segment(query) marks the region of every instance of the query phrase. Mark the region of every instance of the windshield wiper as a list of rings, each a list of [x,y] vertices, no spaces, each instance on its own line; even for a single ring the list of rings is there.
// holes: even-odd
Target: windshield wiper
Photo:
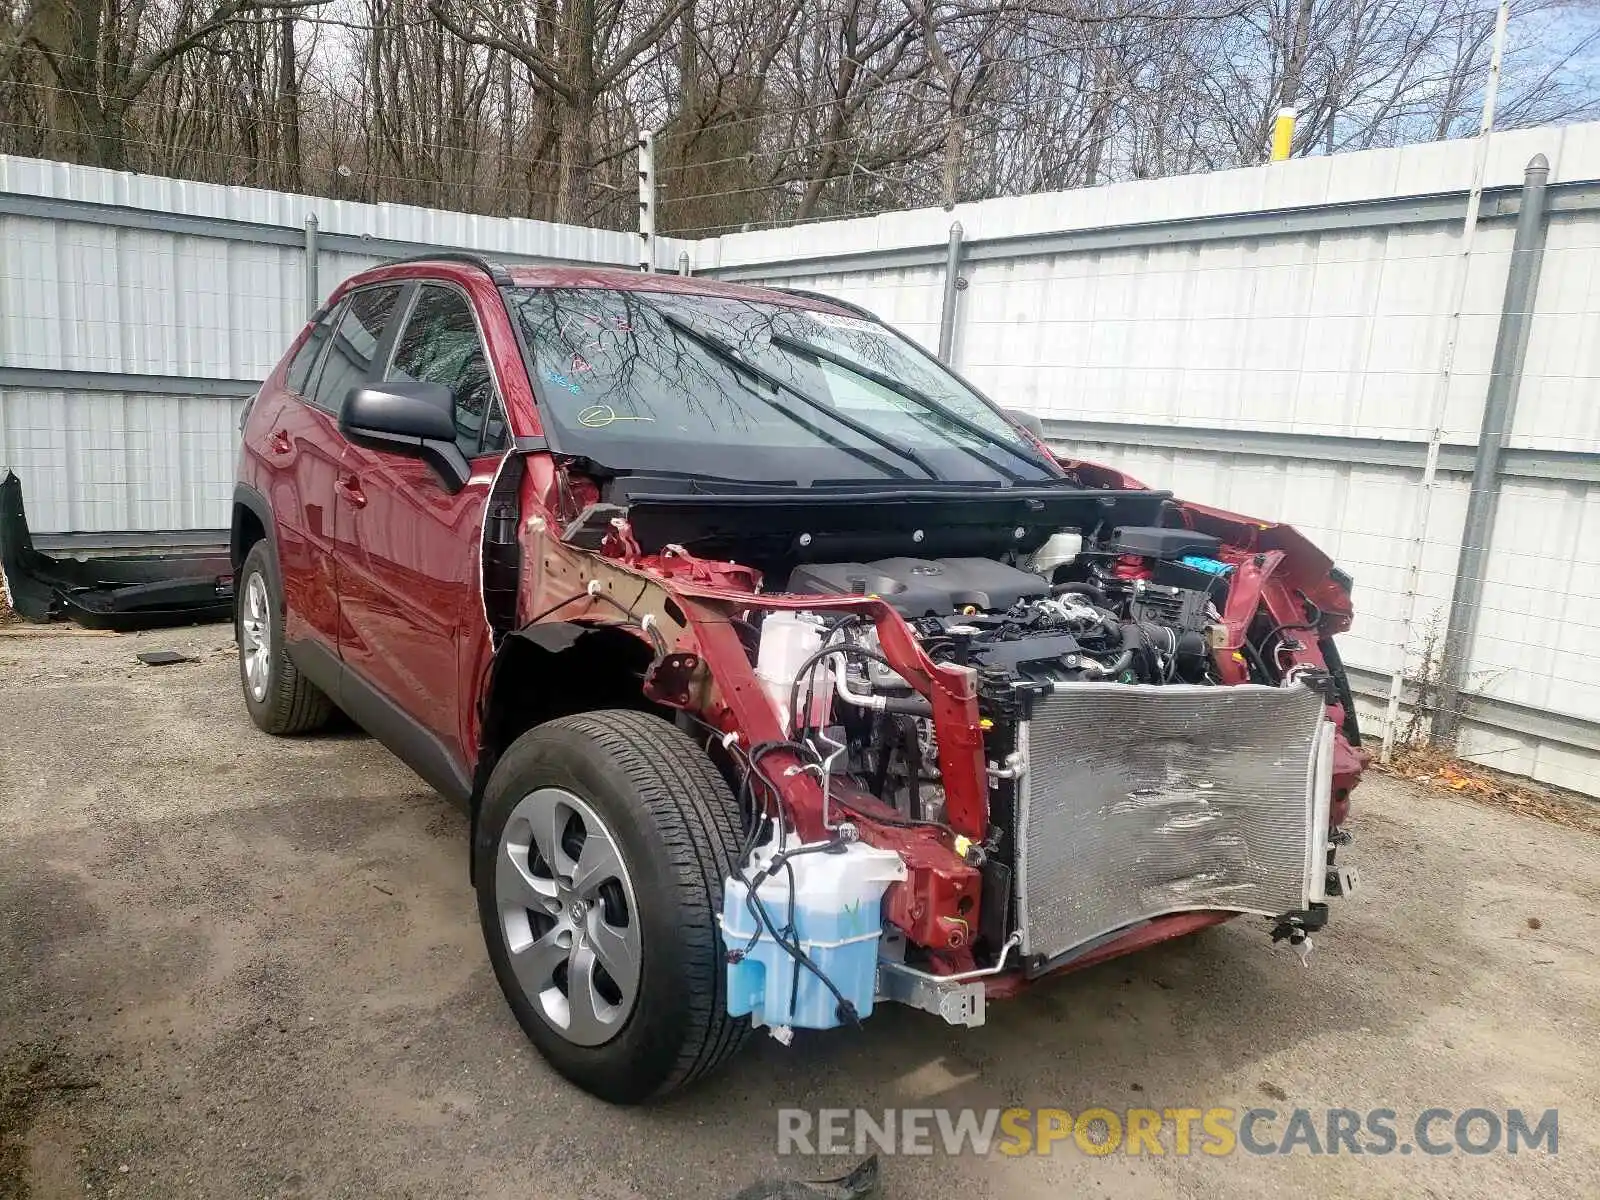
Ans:
[[[983,443],[1000,448],[1034,467],[1044,470],[1053,477],[1059,474],[1059,467],[1006,441],[929,395],[873,368],[852,360],[825,347],[786,335],[773,333],[770,342],[782,349],[820,359],[913,402],[932,414],[952,424]],[[1026,478],[1007,470],[990,457],[969,446],[962,446],[998,473],[1014,482],[1024,482]]]
[[[877,446],[916,464],[931,479],[939,478],[936,469],[915,449],[898,445],[891,439],[790,382],[786,381],[748,360],[736,347],[647,301],[640,301],[669,326],[736,370],[752,376],[775,390],[786,392]],[[853,447],[823,428],[804,419],[790,408],[752,388],[753,394],[831,445],[875,466],[886,473],[902,479],[912,478],[905,471],[859,447]]]
[[[794,479],[754,479],[746,477],[726,476],[690,470],[674,470],[649,467],[617,472],[617,479],[625,481],[651,481],[656,480],[682,482],[692,485],[721,485],[792,490],[800,487],[799,481]]]

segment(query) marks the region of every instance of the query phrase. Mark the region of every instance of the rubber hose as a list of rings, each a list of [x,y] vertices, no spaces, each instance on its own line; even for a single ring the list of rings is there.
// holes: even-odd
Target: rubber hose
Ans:
[[[1108,599],[1104,591],[1097,585],[1084,581],[1069,581],[1053,585],[1050,590],[1052,596],[1058,597],[1067,594],[1079,594],[1088,596],[1096,600],[1101,607],[1105,607],[1108,603]]]

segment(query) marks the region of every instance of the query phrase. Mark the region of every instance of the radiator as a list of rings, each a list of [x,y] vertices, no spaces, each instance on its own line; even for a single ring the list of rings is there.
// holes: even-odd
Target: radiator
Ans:
[[[1274,916],[1303,908],[1324,896],[1332,738],[1322,698],[1307,687],[1083,684],[1058,684],[1019,726],[1017,901],[1022,953],[1036,964],[1048,964],[1130,925],[1161,915],[1188,910],[1230,910]]]

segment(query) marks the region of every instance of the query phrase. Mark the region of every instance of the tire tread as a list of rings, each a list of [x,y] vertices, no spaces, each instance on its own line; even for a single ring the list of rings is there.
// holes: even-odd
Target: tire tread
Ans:
[[[274,736],[286,736],[315,731],[327,724],[334,710],[332,700],[301,674],[290,658],[283,644],[284,600],[268,542],[261,540],[253,544],[245,557],[238,576],[240,584],[236,591],[235,636],[238,641],[239,612],[237,606],[242,603],[244,591],[242,581],[258,568],[267,584],[269,602],[273,607],[271,635],[275,645],[271,665],[272,677],[266,701],[259,705],[253,703],[246,688],[246,705],[259,728]],[[241,686],[243,681],[241,657]]]
[[[732,849],[742,842],[737,813],[725,782],[707,755],[680,729],[651,714],[627,710],[602,710],[558,719],[543,728],[566,726],[579,732],[621,765],[644,800],[668,819],[661,849],[689,894],[720,898],[723,882],[734,870]],[[752,1034],[749,1022],[726,1014],[726,973],[719,947],[718,913],[708,903],[704,911],[684,913],[684,936],[698,960],[711,967],[706,985],[688,990],[692,1034],[681,1049],[677,1065],[656,1091],[658,1096],[706,1077],[739,1051]],[[714,835],[697,839],[696,830]]]

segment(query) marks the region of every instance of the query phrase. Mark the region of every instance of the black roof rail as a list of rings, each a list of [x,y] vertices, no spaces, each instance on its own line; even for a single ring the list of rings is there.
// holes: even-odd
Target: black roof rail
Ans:
[[[774,291],[800,298],[825,302],[844,309],[864,319],[879,323],[883,323],[881,318],[875,313],[861,305],[814,290],[786,287],[771,287],[767,285],[760,285]]]
[[[387,266],[436,261],[458,262],[476,267],[489,276],[496,286],[503,287],[513,286],[513,280],[505,266],[482,255],[467,251],[441,250],[435,252],[391,260],[383,264]]]

